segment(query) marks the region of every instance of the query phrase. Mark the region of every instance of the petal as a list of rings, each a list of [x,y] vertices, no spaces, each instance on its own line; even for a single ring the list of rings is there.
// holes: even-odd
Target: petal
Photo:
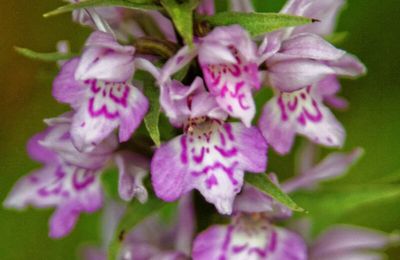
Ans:
[[[179,50],[174,56],[167,61],[161,70],[159,80],[158,78],[158,83],[161,85],[168,81],[172,76],[174,74],[190,63],[194,58],[197,54],[197,48],[192,48],[189,46],[185,46]]]
[[[243,212],[251,214],[254,213],[262,213],[267,215],[270,219],[275,218],[281,219],[290,217],[292,214],[291,210],[281,204],[265,194],[261,192],[255,188],[249,185],[245,185],[241,193],[236,197],[234,205],[234,213]]]
[[[341,58],[345,53],[345,52],[336,48],[331,44],[322,38],[314,34],[302,33],[304,34],[298,34],[284,41],[281,46],[280,53],[287,55],[290,57],[297,58],[311,59],[320,60],[336,60]]]
[[[267,165],[267,149],[268,151],[267,143],[265,139],[262,135],[258,128],[254,127],[247,128],[243,125],[239,123],[231,123],[233,124],[228,124],[224,127],[232,126],[231,130],[233,135],[237,137],[236,143],[239,150],[241,167],[243,167],[244,170],[255,173],[262,173],[266,171]]]
[[[213,203],[221,214],[230,214],[232,210],[232,205],[235,195],[240,191],[243,181],[244,170],[258,170],[265,169],[266,159],[257,158],[253,160],[246,154],[242,154],[250,149],[258,150],[255,148],[249,148],[243,149],[245,139],[240,139],[244,135],[248,136],[249,132],[243,133],[244,126],[238,127],[239,124],[222,124],[219,122],[211,121],[187,134],[179,136],[161,147],[156,151],[151,164],[152,182],[157,196],[167,201],[175,200],[183,194],[195,188],[198,189],[208,202]],[[263,150],[257,152],[264,156],[266,152],[266,146],[265,142],[259,146]],[[249,166],[249,162],[254,162],[256,166]],[[248,130],[253,133],[258,133],[253,129]],[[249,147],[255,144],[250,142]]]
[[[277,97],[273,97],[264,107],[261,116],[258,123],[258,126],[268,143],[280,154],[285,154],[289,152],[293,144],[294,139],[295,135],[295,128],[293,127],[293,123],[288,118],[285,112],[282,100]]]
[[[138,89],[127,83],[115,83],[99,81],[90,81],[91,86],[87,88],[88,100],[82,105],[74,116],[71,131],[72,138],[77,149],[81,151],[88,151],[100,143],[111,134],[113,130],[120,126],[119,136],[120,142],[127,141],[135,130],[140,124],[144,116],[148,109],[148,101]]]
[[[27,151],[29,155],[32,159],[42,163],[52,163],[56,162],[57,158],[55,153],[49,149],[40,144],[40,140],[41,141],[47,136],[49,131],[51,131],[51,129],[47,130],[39,133],[33,136],[28,142],[27,147]]]
[[[382,232],[354,226],[338,225],[329,229],[319,236],[313,245],[310,252],[313,259],[323,259],[332,255],[346,255],[346,253],[350,255],[356,255],[356,253],[362,253],[362,251],[383,249],[390,244],[392,240],[391,236]],[[335,260],[339,258],[331,258]]]
[[[268,80],[270,85],[280,90],[289,92],[294,91],[313,84],[317,82],[326,76],[331,74],[335,74],[335,70],[329,66],[317,61],[306,59],[291,59],[284,55],[275,54],[271,59],[267,60],[268,74]]]
[[[111,34],[109,34],[97,31],[90,36],[86,43],[86,47],[75,73],[75,78],[79,80],[95,79],[115,81],[120,82],[128,80],[132,75],[134,70],[133,61],[134,47],[130,46],[123,46],[118,44]]]
[[[130,92],[127,99],[127,107],[119,107],[121,118],[121,123],[119,131],[119,138],[120,142],[127,141],[142,122],[144,117],[147,112],[149,107],[149,103],[147,99],[140,90],[130,85]]]
[[[334,69],[336,74],[345,76],[354,77],[360,76],[366,73],[366,68],[364,64],[354,56],[350,54],[347,54],[340,59],[336,61],[330,61],[326,64]]]
[[[190,193],[181,198],[179,205],[178,211],[179,213],[177,221],[176,230],[176,236],[175,247],[179,252],[183,252],[187,255],[190,255],[193,238],[195,232],[196,226],[194,205],[192,193]]]
[[[52,94],[54,98],[58,101],[62,103],[68,103],[73,107],[77,107],[82,101],[84,97],[84,93],[85,89],[83,85],[74,78],[75,71],[80,61],[78,58],[74,58],[65,63],[62,67],[61,70],[55,79],[53,83],[53,87]]]
[[[139,155],[126,151],[120,152],[115,156],[115,161],[118,167],[119,171],[119,179],[118,188],[120,196],[123,200],[130,201],[135,195],[142,204],[147,200],[148,194],[146,189],[143,184],[143,179],[148,173],[148,164],[147,160],[143,157]]]
[[[151,163],[151,175],[152,185],[157,196],[166,201],[173,201],[179,198],[183,194],[185,178],[187,174],[187,169],[184,163],[187,160],[181,152],[181,143],[183,143],[183,136],[179,136],[168,142],[162,145],[158,148],[153,156]]]
[[[282,32],[278,31],[276,32],[269,33],[264,36],[263,40],[258,49],[258,53],[257,64],[259,65],[266,60],[279,51],[280,47],[281,47],[282,37]]]
[[[50,229],[49,236],[53,238],[60,238],[65,236],[69,234],[72,230],[76,224],[77,221],[79,217],[79,211],[74,210],[73,208],[71,209],[65,206],[61,207],[59,207],[53,214],[50,220],[49,226]]]
[[[8,208],[23,209],[30,205],[33,205],[40,208],[45,207],[53,206],[60,202],[60,198],[57,196],[45,196],[43,195],[50,193],[46,191],[53,190],[57,191],[58,184],[57,181],[65,174],[56,166],[50,165],[38,170],[34,171],[28,175],[23,177],[16,183],[4,202],[3,205]],[[52,186],[52,182],[57,182]]]
[[[321,102],[313,87],[308,87],[294,92],[288,93],[283,92],[278,96],[269,101],[265,107],[259,122],[259,126],[264,136],[277,152],[284,154],[290,150],[293,140],[293,136],[296,132],[307,137],[313,142],[330,147],[341,147],[344,141],[345,133],[344,129],[334,116]]]
[[[59,159],[69,164],[84,168],[96,170],[105,166],[110,158],[113,151],[117,148],[118,143],[115,136],[110,136],[97,146],[92,146],[90,152],[85,152],[85,153],[78,151],[74,145],[73,145],[70,133],[71,129],[71,118],[72,114],[68,113],[55,118],[45,120],[50,126],[46,131],[44,136],[39,142],[42,147],[56,154],[58,158],[48,163],[54,164]]]
[[[102,206],[102,192],[97,172],[68,165],[51,165],[22,178],[16,185],[4,203],[5,206],[20,209],[30,205],[41,208],[53,206],[58,208],[52,217],[50,223],[50,237],[60,237],[69,233],[75,224],[80,212],[93,212]]]
[[[283,190],[288,193],[297,190],[297,189],[309,187],[317,184],[321,182],[333,179],[343,175],[348,171],[349,167],[353,165],[363,154],[363,150],[359,148],[348,154],[338,153],[333,153],[328,156],[321,162],[317,165],[298,176],[286,181],[282,186]]]
[[[267,223],[265,226],[261,226],[257,229],[253,228],[251,232],[246,232],[245,228],[237,228],[233,225],[225,226],[213,226],[199,234],[194,241],[193,256],[193,260],[220,259],[247,260],[268,259],[276,260],[289,259],[293,259],[298,260],[307,259],[306,252],[306,246],[303,240],[297,235],[284,229],[269,226],[269,228]]]

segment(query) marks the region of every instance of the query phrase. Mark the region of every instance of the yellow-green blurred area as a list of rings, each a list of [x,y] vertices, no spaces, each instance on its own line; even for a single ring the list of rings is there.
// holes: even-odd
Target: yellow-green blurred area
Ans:
[[[350,33],[340,47],[358,56],[368,66],[368,75],[357,80],[343,80],[342,95],[350,101],[349,111],[335,113],[347,129],[347,139],[344,151],[360,146],[365,149],[365,155],[346,177],[330,185],[335,186],[365,183],[374,183],[375,179],[400,170],[400,50],[399,46],[400,34],[399,26],[400,4],[399,0],[348,0],[347,8],[342,12],[337,31]],[[56,103],[51,96],[51,83],[58,70],[54,64],[33,61],[18,55],[12,46],[26,47],[37,51],[52,52],[59,40],[69,40],[73,50],[78,51],[90,30],[73,23],[69,14],[44,19],[42,14],[61,5],[63,1],[51,0],[21,0],[7,1],[3,0],[0,4],[0,77],[1,81],[0,138],[0,200],[3,200],[19,177],[40,166],[29,159],[24,146],[31,135],[45,128],[42,119],[57,116],[68,107]],[[81,245],[89,242],[96,243],[99,235],[99,214],[83,215],[71,235],[61,240],[52,240],[48,238],[48,219],[52,210],[29,209],[21,213],[14,211],[0,209],[0,259],[76,259]],[[367,204],[341,218],[339,222],[349,222],[389,232],[400,228],[400,197],[394,197],[388,200]],[[293,157],[282,158],[272,154],[269,164],[271,169],[283,178],[292,174]],[[270,0],[258,0],[256,5],[259,11],[278,10],[284,1]],[[392,249],[391,258],[396,259],[396,251]]]

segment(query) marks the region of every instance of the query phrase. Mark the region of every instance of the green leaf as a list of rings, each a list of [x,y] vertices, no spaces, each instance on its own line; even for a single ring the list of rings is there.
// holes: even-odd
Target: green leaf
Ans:
[[[117,259],[120,248],[125,238],[126,233],[132,229],[138,224],[144,220],[148,217],[169,207],[175,207],[175,203],[166,203],[160,200],[153,196],[150,196],[148,200],[145,204],[142,204],[137,201],[132,202],[128,207],[117,228],[114,237],[109,246],[108,259],[113,260]]]
[[[291,209],[295,211],[302,212],[305,210],[299,206],[285,193],[277,186],[264,174],[246,174],[245,179],[246,182],[260,190],[260,191],[273,198],[284,205]]]
[[[148,97],[150,105],[149,111],[145,117],[144,122],[147,130],[150,136],[154,143],[158,146],[161,144],[159,126],[160,111],[159,96],[159,89],[155,85],[153,80],[144,80],[144,94]]]
[[[184,1],[174,0],[161,0],[161,3],[170,16],[173,21],[175,25],[177,30],[184,40],[187,45],[192,45],[193,35],[193,10],[199,5],[199,0],[188,0]]]
[[[120,7],[124,7],[130,9],[160,10],[160,7],[154,4],[151,4],[155,1],[150,0],[85,0],[87,1],[82,1],[78,3],[70,4],[65,5],[58,8],[43,15],[44,17],[48,17],[68,12],[78,9],[96,7],[113,7],[115,6]]]
[[[61,60],[67,60],[77,56],[77,54],[69,53],[61,53],[57,52],[49,53],[41,53],[30,50],[25,48],[15,47],[14,47],[17,52],[22,55],[29,58],[48,62],[53,62]]]
[[[314,22],[314,20],[310,18],[305,17],[274,13],[251,13],[229,12],[222,12],[212,16],[204,16],[200,19],[207,21],[213,26],[230,25],[237,24],[249,31],[252,36],[256,36],[260,35],[279,29],[286,27],[290,27],[303,25]]]
[[[381,184],[370,184],[366,185],[348,185],[337,188],[329,188],[325,187],[324,190],[318,191],[299,192],[292,195],[295,200],[305,207],[306,207],[314,221],[313,224],[313,232],[317,233],[327,226],[337,222],[343,215],[350,211],[369,204],[380,202],[400,196],[400,189],[399,185]]]

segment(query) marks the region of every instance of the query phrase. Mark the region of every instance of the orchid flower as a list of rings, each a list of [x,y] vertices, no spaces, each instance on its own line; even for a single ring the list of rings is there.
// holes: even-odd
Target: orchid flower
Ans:
[[[307,246],[303,238],[294,232],[287,229],[277,227],[272,223],[276,219],[284,219],[291,216],[291,210],[255,188],[249,185],[245,185],[241,194],[236,197],[234,204],[234,210],[235,214],[230,224],[226,225],[212,226],[196,237],[193,248],[193,258],[198,260],[209,259],[272,259],[278,260],[295,259],[308,259]],[[324,161],[308,170],[307,172],[288,182],[282,183],[282,189],[291,192],[299,188],[315,185],[318,182],[330,179],[344,173],[347,169],[360,155],[359,149],[347,155],[341,154],[333,154],[328,156]],[[277,178],[273,173],[268,176],[272,182],[279,186]]]
[[[114,129],[119,128],[119,142],[127,141],[141,122],[148,109],[148,101],[141,91],[130,83],[136,65],[149,70],[153,73],[158,73],[157,69],[148,61],[134,57],[135,48],[131,46],[120,46],[111,35],[103,32],[93,32],[87,41],[83,55],[79,58],[75,58],[64,64],[53,85],[53,96],[60,102],[70,104],[76,111],[73,120],[71,130],[72,139],[76,147],[81,151],[85,151],[96,145],[110,135]]]
[[[285,154],[289,152],[292,146],[295,135],[299,134],[304,136],[316,143],[330,147],[342,147],[345,137],[345,130],[330,111],[323,103],[324,102],[338,108],[345,108],[348,104],[342,99],[335,96],[341,88],[336,76],[355,77],[365,73],[365,67],[357,58],[335,47],[316,34],[326,34],[332,31],[336,14],[343,1],[323,1],[303,0],[294,0],[288,2],[281,12],[296,15],[304,15],[315,18],[321,18],[324,22],[301,27],[294,29],[292,28],[267,34],[260,48],[260,54],[267,58],[265,63],[267,68],[265,75],[267,84],[273,87],[276,95],[265,106],[259,122],[259,126],[265,137],[274,149],[281,154]]]
[[[198,60],[202,70],[206,84],[210,92],[215,98],[219,106],[230,116],[240,119],[246,127],[250,127],[255,114],[255,104],[251,93],[261,87],[261,80],[258,74],[258,64],[261,63],[257,53],[257,46],[251,39],[249,33],[239,26],[233,25],[234,26],[217,27],[205,37],[198,39],[195,48],[184,47],[173,57],[167,62],[161,72],[159,82],[161,84],[173,74],[189,63],[198,54]]]
[[[114,152],[117,147],[117,141],[114,135],[109,136],[89,152],[81,153],[73,146],[70,133],[72,115],[68,113],[54,119],[46,120],[49,128],[33,137],[28,144],[28,152],[33,159],[44,164],[43,168],[39,169],[20,179],[3,204],[10,208],[23,209],[30,205],[40,208],[55,207],[57,208],[50,221],[50,236],[56,238],[67,235],[73,228],[81,212],[91,213],[102,207],[103,201],[103,192],[100,182],[100,175],[114,160],[120,171],[119,191],[122,199],[129,200],[136,196],[143,202],[147,199],[147,192],[143,185],[142,180],[147,174],[147,162],[141,156],[127,152]]]
[[[170,81],[161,87],[161,94],[160,103],[173,125],[183,127],[184,133],[164,144],[155,151],[151,164],[152,183],[157,196],[166,201],[174,201],[194,188],[199,190],[208,202],[213,203],[221,214],[230,214],[232,210],[232,205],[235,195],[240,192],[243,183],[244,171],[256,173],[263,173],[266,168],[266,156],[267,146],[265,140],[257,129],[253,127],[249,128],[240,123],[224,123],[227,115],[218,105],[216,100],[205,88],[201,79],[197,77],[189,88],[176,81]]]

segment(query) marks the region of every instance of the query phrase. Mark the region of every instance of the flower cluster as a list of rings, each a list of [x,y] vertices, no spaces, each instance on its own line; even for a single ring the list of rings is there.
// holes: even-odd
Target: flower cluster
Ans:
[[[56,238],[67,235],[73,228],[81,212],[91,213],[103,207],[102,172],[115,164],[119,170],[118,189],[121,200],[130,201],[135,197],[146,207],[148,189],[152,189],[157,197],[166,202],[179,201],[178,213],[168,227],[163,226],[160,215],[153,215],[126,235],[119,253],[121,259],[218,259],[346,259],[369,256],[363,249],[379,249],[391,242],[388,236],[372,231],[340,226],[331,229],[314,241],[307,241],[306,233],[299,232],[301,225],[289,228],[278,227],[277,222],[292,217],[292,209],[257,188],[245,182],[245,174],[266,174],[268,145],[281,155],[291,152],[297,133],[308,139],[308,147],[302,152],[300,174],[279,184],[277,176],[273,172],[264,178],[278,189],[286,193],[313,188],[321,182],[343,175],[347,169],[361,154],[360,148],[348,153],[332,153],[316,166],[313,151],[317,145],[341,148],[345,139],[345,130],[328,107],[343,109],[348,103],[336,94],[340,91],[339,77],[356,77],[365,73],[365,67],[356,57],[335,47],[324,38],[333,33],[337,13],[343,4],[343,0],[289,0],[281,11],[282,17],[297,16],[312,18],[316,22],[301,26],[284,28],[254,37],[240,24],[217,26],[200,22],[199,27],[204,26],[202,33],[194,35],[193,42],[184,44],[172,20],[156,10],[137,11],[118,7],[97,7],[75,10],[73,14],[74,21],[95,29],[88,38],[80,56],[60,62],[61,68],[53,83],[53,96],[58,102],[68,104],[72,110],[54,119],[45,120],[47,129],[33,137],[28,144],[29,155],[44,166],[19,181],[5,201],[5,207],[22,208],[29,206],[57,208],[50,221],[50,236]],[[170,126],[160,126],[160,130],[174,132],[172,138],[164,138],[160,146],[143,148],[148,142],[135,146],[139,141],[134,135],[153,106],[168,118]],[[230,216],[230,224],[212,225],[195,236],[194,209],[191,192],[194,188],[221,214]],[[115,226],[124,210],[117,202],[106,201],[107,226]],[[193,11],[196,16],[213,16],[216,11],[214,1],[204,0]],[[250,1],[231,0],[230,10],[250,15],[254,11]],[[140,81],[145,74],[155,86],[160,98],[154,105],[145,90],[152,87]],[[270,88],[274,94],[262,108],[255,98],[261,88]],[[85,256],[90,259],[105,259],[104,249],[87,249]],[[142,183],[149,171],[151,182],[148,186]],[[351,243],[360,238],[366,240],[363,244]]]

